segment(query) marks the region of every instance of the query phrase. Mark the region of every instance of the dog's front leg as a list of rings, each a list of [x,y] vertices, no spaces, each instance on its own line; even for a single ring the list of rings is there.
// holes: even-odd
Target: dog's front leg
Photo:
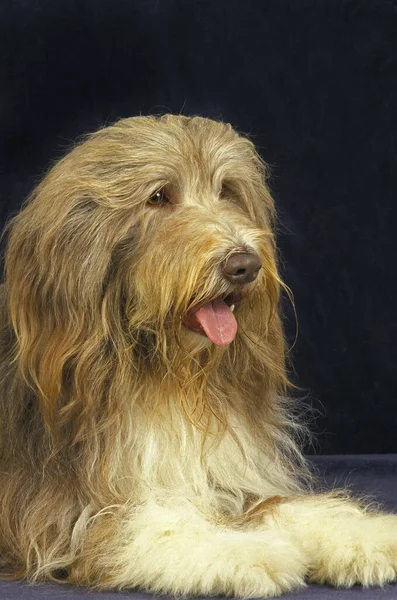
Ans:
[[[298,546],[306,556],[310,564],[310,581],[318,583],[324,583],[344,587],[349,587],[359,583],[365,586],[380,585],[397,579],[397,515],[380,513],[366,508],[353,500],[330,493],[315,495],[282,501],[270,514],[263,513],[262,527],[265,531],[273,519],[285,533],[290,533]]]
[[[243,598],[272,596],[303,586],[307,565],[303,552],[297,548],[288,534],[284,534],[276,527],[261,531],[242,531],[216,525],[210,522],[188,502],[170,507],[161,506],[154,501],[133,509],[121,517],[117,515],[110,520],[106,516],[89,530],[83,552],[71,573],[70,581],[105,588],[129,588],[138,587],[153,593],[184,595],[229,595]]]

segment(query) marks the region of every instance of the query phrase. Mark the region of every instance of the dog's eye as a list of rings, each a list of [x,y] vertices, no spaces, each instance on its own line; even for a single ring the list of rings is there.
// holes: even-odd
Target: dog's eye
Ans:
[[[219,194],[221,198],[223,197],[227,197],[226,198],[233,196],[233,192],[231,188],[227,183],[223,183],[221,189],[220,194]]]
[[[170,202],[169,198],[163,188],[155,193],[149,198],[148,202],[149,204],[159,206],[169,204]]]

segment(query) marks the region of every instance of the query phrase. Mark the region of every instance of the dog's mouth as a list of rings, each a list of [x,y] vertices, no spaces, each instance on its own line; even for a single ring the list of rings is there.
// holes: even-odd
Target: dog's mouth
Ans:
[[[250,291],[253,286],[247,285],[230,293],[221,295],[209,302],[199,304],[188,311],[182,320],[184,326],[188,329],[194,332],[207,337],[213,343],[217,345],[225,345],[229,344],[234,340],[237,333],[238,326],[234,313],[235,308]]]

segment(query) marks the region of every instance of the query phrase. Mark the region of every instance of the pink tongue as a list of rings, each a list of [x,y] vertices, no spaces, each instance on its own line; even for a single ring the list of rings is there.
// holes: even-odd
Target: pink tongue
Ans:
[[[237,331],[237,322],[232,311],[222,298],[219,298],[203,306],[200,310],[195,313],[196,318],[202,327],[206,335],[214,344],[221,345],[225,345],[231,343],[235,338]]]

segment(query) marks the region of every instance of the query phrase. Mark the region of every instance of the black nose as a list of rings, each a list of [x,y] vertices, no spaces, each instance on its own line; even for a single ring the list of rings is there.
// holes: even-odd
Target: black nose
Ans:
[[[256,279],[262,266],[260,258],[256,253],[239,252],[231,255],[228,258],[223,264],[222,269],[224,277],[233,284],[248,284]]]

